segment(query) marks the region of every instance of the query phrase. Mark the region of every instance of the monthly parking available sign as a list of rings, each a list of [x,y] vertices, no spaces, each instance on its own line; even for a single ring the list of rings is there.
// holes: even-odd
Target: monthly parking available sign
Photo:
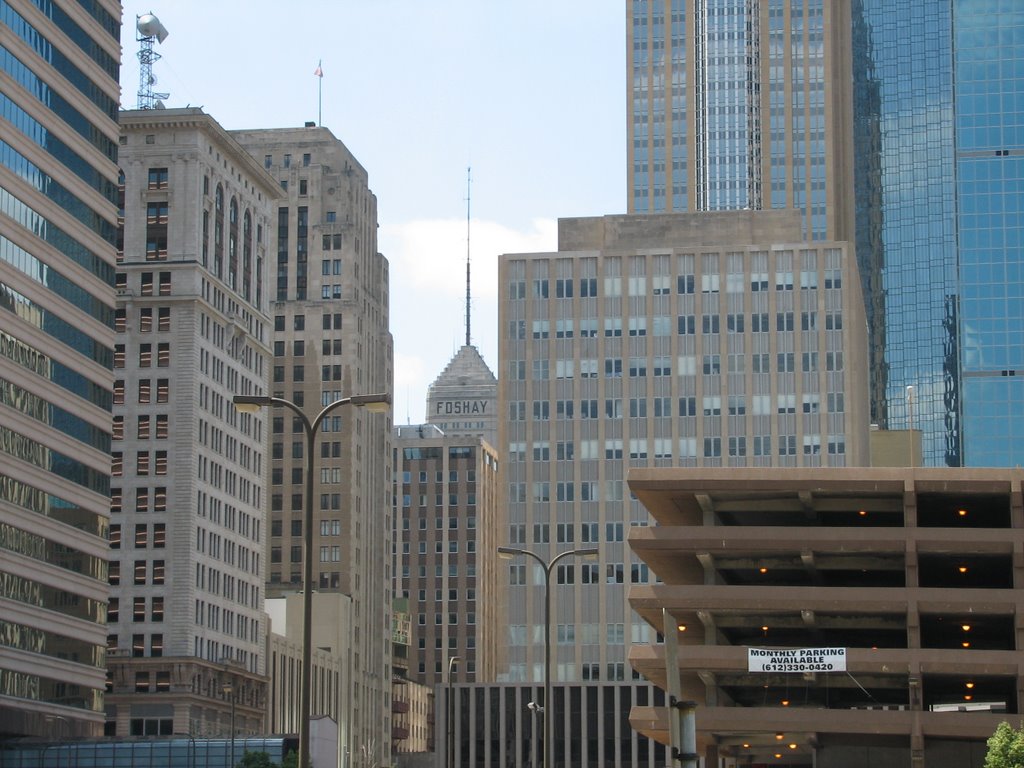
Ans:
[[[748,648],[748,672],[786,673],[823,672],[846,671],[846,648],[832,648],[774,649]]]

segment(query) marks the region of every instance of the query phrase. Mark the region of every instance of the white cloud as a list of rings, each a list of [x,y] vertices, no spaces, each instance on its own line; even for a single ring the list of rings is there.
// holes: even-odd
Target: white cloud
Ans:
[[[391,282],[390,324],[395,346],[395,423],[420,423],[424,418],[427,388],[465,341],[466,246],[466,221],[457,219],[415,220],[382,227],[379,240],[381,251],[389,259]],[[471,223],[471,340],[497,375],[497,267],[499,254],[553,251],[557,246],[557,224],[555,220],[537,219],[527,231],[519,231],[495,222],[473,219]]]

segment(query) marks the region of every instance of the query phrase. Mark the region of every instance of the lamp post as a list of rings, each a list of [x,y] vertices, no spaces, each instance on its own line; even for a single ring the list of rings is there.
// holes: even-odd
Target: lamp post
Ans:
[[[73,735],[71,722],[66,717],[58,715],[46,715],[44,720],[49,721],[53,720],[63,722],[62,731],[66,731],[66,736],[60,736],[57,743],[58,751],[57,763],[60,764],[60,745],[64,742],[66,738],[69,739]],[[45,763],[46,750],[54,744],[51,742],[45,746],[42,753],[41,762]],[[68,761],[70,765],[70,753],[69,752]]]
[[[303,459],[305,484],[304,504],[303,557],[303,638],[301,665],[301,693],[299,723],[299,745],[298,768],[310,768],[310,718],[312,675],[312,580],[313,574],[312,559],[313,537],[313,478],[315,467],[315,439],[323,421],[329,413],[344,405],[362,406],[375,413],[386,412],[392,402],[388,393],[380,393],[342,398],[327,405],[310,421],[301,408],[291,401],[277,397],[236,395],[232,401],[239,412],[252,414],[264,407],[283,407],[289,409],[300,418],[306,437],[306,448]]]
[[[547,562],[540,556],[528,550],[502,546],[497,549],[500,557],[506,560],[518,555],[526,556],[536,561],[543,568],[544,578],[544,647],[545,651],[544,672],[544,697],[538,708],[543,712],[542,721],[544,736],[543,768],[554,768],[553,729],[555,714],[551,691],[551,652],[550,629],[551,610],[550,589],[550,576],[556,564],[564,558],[571,556],[587,558],[596,558],[600,552],[595,548],[589,548],[569,550],[560,553]]]
[[[234,758],[235,750],[235,703],[234,688],[231,682],[227,682],[222,685],[222,691],[226,697],[230,698],[230,751],[229,768],[234,768],[235,764]]]
[[[448,667],[448,676],[447,680],[448,686],[447,711],[447,737],[448,746],[446,764],[447,768],[454,768],[454,711],[453,690],[452,685],[454,668],[461,660],[459,656],[453,656],[449,658]]]

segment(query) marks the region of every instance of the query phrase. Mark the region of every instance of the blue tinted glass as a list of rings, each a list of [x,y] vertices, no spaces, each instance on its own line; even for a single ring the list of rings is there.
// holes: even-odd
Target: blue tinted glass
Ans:
[[[41,34],[19,14],[10,7],[6,0],[0,0],[0,22],[4,23],[39,55],[53,66],[89,99],[95,103],[107,117],[116,121],[118,116],[118,103],[112,98],[80,69],[72,63],[66,55]]]
[[[19,316],[22,320],[35,326],[48,333],[52,338],[65,344],[76,354],[80,354],[107,368],[112,368],[113,360],[113,351],[73,324],[60,317],[54,312],[39,304],[10,287],[0,284],[0,308]]]
[[[0,163],[16,173],[25,181],[31,184],[42,193],[63,207],[66,211],[112,244],[116,243],[116,226],[107,220],[7,143],[0,140]]]
[[[117,144],[103,134],[98,127],[85,117],[62,96],[10,52],[7,48],[0,46],[0,70],[11,76],[89,142],[95,146],[107,157],[114,162],[117,158]]]
[[[0,186],[0,212],[8,216],[30,232],[58,250],[65,256],[110,285],[114,285],[115,275],[115,268],[35,210]]]
[[[952,72],[948,53],[952,21],[949,5],[934,2],[893,4],[884,0],[857,0],[853,4],[857,251],[869,324],[872,420],[891,429],[913,426],[924,431],[923,457],[927,464],[960,463],[959,380],[957,345],[956,258]],[[906,386],[915,386],[915,400],[908,405]]]
[[[1016,414],[1024,414],[1024,388],[1016,383],[1016,372],[1024,368],[1024,281],[1022,273],[1024,190],[1024,82],[1024,5],[1003,0],[958,0],[952,3],[893,3],[882,0],[855,0],[853,5],[857,180],[857,249],[871,329],[872,418],[892,428],[914,426],[925,430],[924,455],[927,464],[1012,465],[1022,462],[1024,447]],[[914,384],[917,395],[910,407],[904,390]]]

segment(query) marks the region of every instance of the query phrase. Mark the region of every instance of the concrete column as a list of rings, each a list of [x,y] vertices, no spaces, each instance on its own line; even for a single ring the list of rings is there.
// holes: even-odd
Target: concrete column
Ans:
[[[1018,530],[1024,527],[1024,501],[1022,501],[1022,490],[1020,481],[1015,479],[1011,481],[1010,500],[1010,525],[1012,529]],[[1024,547],[1016,543],[1012,556],[1013,578],[1013,585],[1015,589],[1024,588]],[[1019,649],[1023,647],[1020,642],[1020,635],[1018,632],[1018,642],[1016,647]]]
[[[904,509],[904,525],[906,529],[916,528],[918,524],[917,511],[917,502],[916,487],[913,480],[909,478],[904,483],[903,505]]]
[[[915,649],[921,648],[920,616],[916,601],[908,601],[906,617],[907,633],[907,644],[908,648]]]

